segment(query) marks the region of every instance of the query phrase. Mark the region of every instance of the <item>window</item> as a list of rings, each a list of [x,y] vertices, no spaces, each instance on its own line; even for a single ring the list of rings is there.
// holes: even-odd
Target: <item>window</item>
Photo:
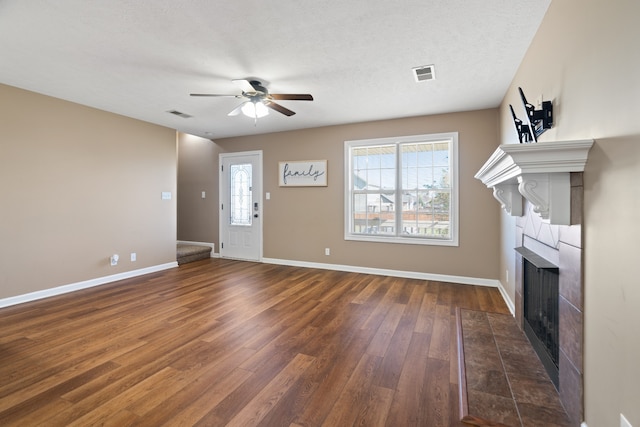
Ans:
[[[458,246],[457,133],[438,134],[350,141],[345,141],[345,239],[384,242]]]
[[[232,164],[230,172],[230,196],[231,200],[230,207],[230,225],[243,226],[252,226],[252,212],[251,208],[252,194],[252,164]]]

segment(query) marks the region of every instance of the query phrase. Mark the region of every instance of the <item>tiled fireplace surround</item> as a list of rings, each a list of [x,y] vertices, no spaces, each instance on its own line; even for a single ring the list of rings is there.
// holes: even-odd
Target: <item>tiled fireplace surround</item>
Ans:
[[[543,220],[534,212],[531,204],[527,202],[522,216],[516,218],[516,238],[515,247],[524,246],[559,266],[559,341],[560,345],[559,360],[559,395],[572,422],[578,425],[583,418],[583,310],[582,249],[582,217],[583,193],[582,172],[572,172],[570,176],[571,186],[571,225],[555,225]],[[523,257],[516,252],[515,316],[519,327],[523,328]]]

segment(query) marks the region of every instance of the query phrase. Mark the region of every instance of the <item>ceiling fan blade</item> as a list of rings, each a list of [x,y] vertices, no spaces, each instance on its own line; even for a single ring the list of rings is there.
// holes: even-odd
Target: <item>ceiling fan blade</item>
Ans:
[[[248,80],[242,79],[235,79],[231,81],[238,85],[244,93],[249,93],[256,92],[256,90],[251,84]]]
[[[242,108],[246,103],[251,101],[245,101],[229,113],[228,112],[228,116],[235,116],[241,113]]]
[[[313,99],[312,95],[308,94],[270,94],[271,98],[275,99],[276,100],[298,100],[313,101]]]
[[[284,107],[274,102],[268,101],[269,102],[265,102],[265,105],[270,108],[283,114],[287,116],[291,116],[295,114],[295,112]]]
[[[193,93],[189,95],[191,96],[198,97],[240,97],[237,95],[217,94],[207,94],[197,93]]]

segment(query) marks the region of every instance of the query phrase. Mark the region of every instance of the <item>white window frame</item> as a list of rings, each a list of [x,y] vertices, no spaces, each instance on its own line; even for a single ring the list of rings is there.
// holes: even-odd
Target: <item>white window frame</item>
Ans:
[[[458,133],[454,132],[444,133],[416,135],[397,137],[344,141],[344,162],[345,166],[344,173],[345,180],[344,197],[345,208],[344,215],[344,240],[427,245],[450,246],[459,246],[459,181],[458,158]],[[449,162],[451,195],[450,196],[450,238],[446,239],[431,237],[404,236],[396,234],[392,236],[386,235],[353,233],[352,212],[353,199],[352,194],[354,174],[352,172],[352,162],[351,149],[364,146],[387,145],[393,144],[397,147],[402,143],[423,142],[439,142],[448,140],[450,144],[450,151]],[[400,156],[396,158],[396,193],[402,195],[402,190]]]

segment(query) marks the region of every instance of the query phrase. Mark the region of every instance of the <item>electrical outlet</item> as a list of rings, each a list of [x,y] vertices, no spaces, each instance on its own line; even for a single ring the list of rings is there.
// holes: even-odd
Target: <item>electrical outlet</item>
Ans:
[[[620,427],[633,427],[631,424],[621,412],[620,415]]]
[[[506,269],[506,282],[509,283],[509,271],[510,270]]]
[[[330,248],[325,248],[325,255],[328,256],[330,255]]]
[[[116,266],[119,260],[119,255],[117,254],[115,254],[110,257],[110,265],[112,266]]]
[[[131,262],[135,262],[137,259],[137,255],[135,252],[130,254],[130,258]]]

